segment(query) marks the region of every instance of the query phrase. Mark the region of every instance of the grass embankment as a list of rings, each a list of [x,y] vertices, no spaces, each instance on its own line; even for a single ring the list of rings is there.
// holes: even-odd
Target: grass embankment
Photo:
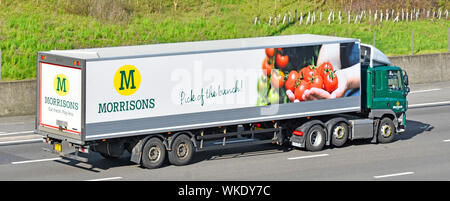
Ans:
[[[341,25],[336,21],[329,25],[326,19],[329,11],[334,6],[321,1],[312,2],[295,0],[285,1],[254,1],[232,0],[198,1],[188,0],[184,1],[142,0],[80,0],[76,1],[62,0],[0,0],[0,6],[3,10],[0,14],[0,47],[2,51],[2,80],[9,80],[35,78],[36,55],[38,51],[116,46],[221,39],[306,33],[358,38],[364,43],[372,44],[374,30],[376,34],[376,46],[388,55],[411,54],[411,29],[415,30],[415,41],[414,50],[416,54],[440,52],[448,51],[447,35],[450,24],[449,20],[432,21],[428,20],[395,23],[391,22],[371,23],[364,21],[360,24],[347,24],[345,19]],[[305,19],[308,11],[323,12],[323,21],[317,22],[313,25],[298,25],[298,24],[270,26],[266,23],[269,16],[291,12],[294,16],[294,10],[302,8]],[[253,25],[254,16],[260,16],[262,20],[260,25]]]

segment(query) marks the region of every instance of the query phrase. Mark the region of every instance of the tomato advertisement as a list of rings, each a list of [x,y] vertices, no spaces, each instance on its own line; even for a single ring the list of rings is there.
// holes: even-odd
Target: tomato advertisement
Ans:
[[[360,75],[359,44],[355,43],[337,43],[335,44],[324,44],[320,45],[282,48],[267,48],[262,52],[263,56],[261,68],[262,72],[259,77],[257,83],[258,98],[257,99],[257,106],[263,106],[275,104],[293,103],[326,99],[333,99],[351,96],[359,96],[360,80]]]

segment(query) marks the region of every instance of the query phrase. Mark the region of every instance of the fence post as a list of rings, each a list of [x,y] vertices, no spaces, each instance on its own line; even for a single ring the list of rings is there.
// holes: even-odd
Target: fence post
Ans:
[[[450,53],[450,28],[448,28],[448,50]],[[0,53],[0,55],[1,55],[1,54]],[[0,61],[0,63],[1,63],[1,62]]]
[[[373,35],[373,47],[375,47],[375,41],[376,41],[375,37],[376,35],[374,30]]]

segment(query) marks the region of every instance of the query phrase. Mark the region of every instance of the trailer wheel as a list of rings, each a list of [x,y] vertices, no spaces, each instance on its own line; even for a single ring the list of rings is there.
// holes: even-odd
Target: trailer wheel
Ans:
[[[378,129],[377,136],[378,142],[383,143],[387,143],[391,142],[394,138],[396,133],[396,128],[393,122],[390,118],[386,117],[380,121],[380,124]]]
[[[322,150],[325,144],[326,135],[324,129],[319,125],[313,125],[308,131],[306,138],[305,146],[307,150],[312,151],[318,151]]]
[[[172,145],[172,149],[168,153],[169,162],[174,165],[178,166],[185,165],[189,163],[193,157],[194,153],[194,147],[193,143],[188,136],[184,135],[179,135],[179,136],[175,138],[173,143]]]
[[[161,167],[164,163],[166,159],[166,150],[164,145],[160,139],[155,137],[153,137],[146,142],[143,149],[142,158],[142,165],[147,168],[152,169]]]
[[[348,138],[348,134],[349,130],[348,125],[344,122],[338,122],[338,123],[334,125],[330,131],[331,131],[331,144],[334,146],[339,147],[343,146],[346,142]]]

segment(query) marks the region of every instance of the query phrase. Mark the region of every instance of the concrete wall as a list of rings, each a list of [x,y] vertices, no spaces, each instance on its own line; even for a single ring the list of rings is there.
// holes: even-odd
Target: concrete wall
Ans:
[[[439,54],[418,55],[412,56],[400,56],[390,57],[391,62],[395,65],[400,67],[406,70],[409,76],[410,82],[411,84],[446,81],[450,81],[450,53],[441,53]],[[28,115],[35,114],[36,109],[35,106],[36,84],[35,80],[25,80],[21,81],[0,81],[0,116],[7,116]]]
[[[20,81],[0,81],[0,116],[13,116],[34,114],[35,112],[36,80],[22,80]]]
[[[413,56],[397,56],[389,58],[393,65],[398,66],[402,68],[407,72],[409,77],[410,83],[426,83],[433,82],[450,81],[450,53],[440,53],[438,54],[417,55]]]

